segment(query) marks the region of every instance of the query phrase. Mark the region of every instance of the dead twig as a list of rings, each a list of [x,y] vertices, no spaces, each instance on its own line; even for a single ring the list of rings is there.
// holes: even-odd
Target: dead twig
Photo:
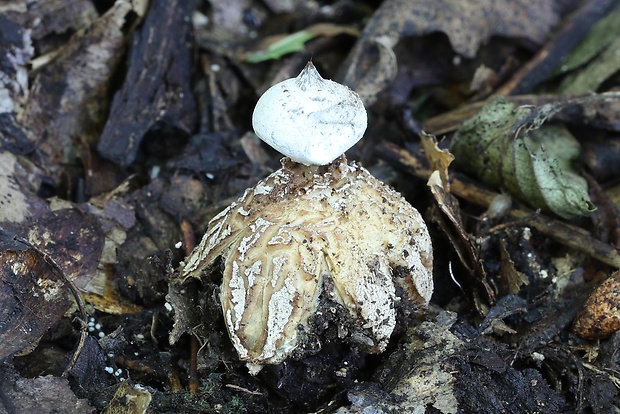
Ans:
[[[612,375],[609,371],[616,373],[618,373],[612,370],[608,369],[603,370],[594,365],[590,363],[584,362],[582,362],[583,367],[584,367],[598,374],[602,375],[607,376],[612,383],[619,389],[620,389],[620,377],[618,376]]]
[[[515,95],[506,97],[507,101],[517,106],[529,105],[539,107],[548,104],[556,104],[553,115],[558,119],[570,122],[570,114],[565,115],[560,111],[573,106],[582,105],[587,105],[592,108],[603,103],[617,101],[620,97],[620,93],[613,91],[598,94],[596,93],[586,93],[559,95],[554,94],[550,95]],[[457,129],[461,126],[463,122],[472,117],[485,105],[491,100],[498,95],[495,95],[485,100],[471,103],[441,114],[425,121],[422,126],[424,130],[428,133],[439,136],[444,135]]]
[[[239,391],[247,393],[253,395],[262,396],[263,394],[257,391],[252,391],[246,388],[233,384],[225,384],[225,387],[233,389]]]

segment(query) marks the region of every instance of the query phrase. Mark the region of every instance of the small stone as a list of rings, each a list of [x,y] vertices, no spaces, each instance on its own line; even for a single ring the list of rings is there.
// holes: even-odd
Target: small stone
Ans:
[[[583,307],[576,317],[573,328],[575,334],[585,339],[594,340],[607,338],[620,329],[620,271],[616,271],[592,293],[586,301]]]

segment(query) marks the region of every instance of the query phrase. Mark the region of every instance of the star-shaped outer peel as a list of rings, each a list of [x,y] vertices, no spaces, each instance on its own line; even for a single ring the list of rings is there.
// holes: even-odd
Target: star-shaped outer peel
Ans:
[[[287,357],[297,345],[297,330],[299,325],[305,325],[317,307],[321,275],[319,266],[321,253],[314,244],[307,242],[313,237],[295,225],[276,226],[263,220],[258,220],[262,228],[252,225],[244,229],[243,234],[232,246],[226,261],[221,292],[221,300],[226,324],[232,341],[242,360],[247,360],[254,363],[278,363]]]
[[[254,374],[264,364],[282,363],[300,345],[299,330],[310,331],[309,318],[316,312],[321,293],[348,309],[353,322],[371,342],[369,352],[383,351],[396,324],[397,285],[404,299],[414,303],[427,303],[433,291],[432,272],[432,246],[426,227],[419,213],[398,194],[375,178],[365,169],[357,165],[347,165],[344,157],[327,166],[307,166],[284,159],[283,167],[249,190],[236,202],[213,219],[203,240],[188,258],[182,272],[183,277],[199,277],[221,254],[225,266],[220,297],[227,329],[241,360],[247,361]],[[325,280],[328,276],[332,282],[327,290]]]

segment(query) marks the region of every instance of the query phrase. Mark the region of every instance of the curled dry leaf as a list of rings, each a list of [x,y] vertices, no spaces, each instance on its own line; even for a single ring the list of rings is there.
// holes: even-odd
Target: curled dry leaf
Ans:
[[[0,360],[19,352],[29,351],[33,349],[40,337],[52,326],[62,318],[72,302],[69,285],[61,271],[50,259],[27,243],[0,228]]]
[[[575,319],[573,330],[580,337],[591,340],[601,339],[605,339],[620,329],[620,271],[616,271],[592,293],[586,301],[583,307]]]
[[[373,100],[373,96],[366,96],[362,92],[365,85],[374,84],[374,95],[389,84],[394,78],[397,67],[394,60],[380,58],[376,63],[377,49],[380,56],[386,56],[384,49],[392,50],[397,43],[406,37],[421,36],[440,31],[447,35],[456,53],[472,59],[480,46],[495,35],[529,39],[536,43],[542,43],[557,23],[559,17],[552,1],[532,3],[526,0],[444,0],[436,1],[414,0],[389,0],[383,2],[366,26],[359,40],[347,59],[342,82],[359,91],[366,103]],[[375,80],[379,75],[384,85],[379,85]]]
[[[461,262],[468,271],[468,275],[473,279],[475,288],[474,295],[477,310],[482,315],[486,314],[486,306],[495,302],[495,295],[487,280],[487,275],[479,255],[479,251],[472,237],[466,232],[461,216],[461,209],[457,198],[444,188],[445,185],[441,178],[441,172],[437,170],[431,174],[427,184],[437,204],[433,212],[433,217],[448,238],[458,255]]]
[[[450,184],[448,176],[448,169],[455,157],[448,151],[439,148],[437,140],[435,136],[422,132],[420,135],[421,145],[425,156],[432,170],[439,172],[440,182],[448,193],[450,190]]]
[[[211,221],[208,231],[199,245],[188,258],[182,270],[182,277],[201,277],[220,255],[225,265],[220,299],[230,337],[241,359],[248,362],[251,372],[257,372],[262,365],[283,362],[300,344],[301,332],[313,333],[307,319],[316,312],[320,294],[348,309],[353,324],[358,327],[368,352],[380,352],[384,350],[396,324],[397,289],[402,292],[403,303],[428,303],[433,290],[431,240],[421,215],[397,193],[372,176],[368,171],[356,164],[348,165],[342,157],[328,166],[304,166],[284,158],[282,167],[251,189]]]

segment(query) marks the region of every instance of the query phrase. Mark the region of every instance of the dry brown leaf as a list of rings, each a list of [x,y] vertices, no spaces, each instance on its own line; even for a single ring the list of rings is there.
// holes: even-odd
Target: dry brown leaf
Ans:
[[[493,294],[486,281],[486,273],[479,256],[476,246],[464,228],[461,218],[461,212],[459,202],[450,192],[450,184],[448,176],[448,168],[454,158],[450,152],[439,148],[435,136],[421,132],[420,137],[422,147],[433,172],[430,177],[427,184],[437,204],[434,209],[434,217],[452,244],[462,263],[469,272],[470,276],[481,283],[483,287],[482,291],[486,291],[484,295],[489,302],[493,302]],[[484,314],[484,310],[479,301],[482,298],[476,297],[480,314]],[[481,293],[475,292],[477,297]]]
[[[387,49],[392,50],[404,37],[421,36],[435,32],[442,32],[447,35],[456,53],[469,58],[473,58],[481,45],[494,36],[525,38],[535,43],[542,43],[556,24],[559,18],[553,1],[535,2],[524,0],[442,0],[438,1],[420,0],[387,0],[379,7],[365,28],[360,39],[349,56],[345,67],[344,82],[358,92],[369,84],[374,84],[376,89],[380,90],[386,87],[395,76],[396,66],[388,60],[379,58],[379,63],[375,62],[378,50]],[[371,96],[366,96],[366,102],[371,101]],[[380,79],[383,84],[378,83],[376,79]],[[377,76],[379,72],[384,76]]]
[[[39,41],[37,47],[39,53],[46,53],[55,45],[53,35],[63,35],[82,28],[90,24],[97,16],[97,10],[92,1],[88,0],[14,0],[3,2],[0,6],[0,13],[6,16],[12,21],[29,30],[32,38]]]
[[[117,283],[109,278],[106,278],[103,282],[104,284],[102,292],[94,293],[89,292],[83,293],[83,295],[85,302],[91,305],[96,309],[102,312],[113,315],[124,315],[137,313],[143,309],[143,308],[122,296]]]
[[[52,211],[29,223],[28,239],[34,245],[51,256],[68,277],[72,281],[81,289],[88,284],[99,263],[104,244],[103,232],[97,218],[90,214],[82,212],[74,208]]]
[[[59,321],[72,303],[69,285],[61,271],[48,257],[23,240],[0,228],[0,360],[19,352],[28,352],[33,350],[40,338],[48,329]]]
[[[129,383],[129,380],[124,382],[120,383],[112,399],[103,410],[101,414],[145,414],[151,402],[152,396],[148,390],[140,386],[134,386]]]
[[[526,274],[517,270],[515,263],[512,259],[510,254],[507,249],[505,240],[500,240],[499,244],[501,259],[501,268],[500,273],[502,294],[518,294],[522,286],[529,284],[529,280]]]
[[[49,210],[47,203],[35,194],[42,183],[42,173],[31,162],[24,158],[7,152],[0,152],[0,186],[0,226],[16,231],[21,223],[27,220],[40,215]]]
[[[442,184],[447,191],[450,192],[450,185],[448,177],[448,169],[455,157],[447,150],[440,149],[435,136],[422,132],[420,135],[422,148],[423,148],[425,155],[433,171],[439,171]]]
[[[486,306],[484,302],[492,304],[495,300],[495,295],[487,281],[487,276],[481,260],[479,256],[478,250],[472,239],[465,230],[461,218],[461,210],[457,199],[449,192],[445,189],[440,177],[439,171],[434,171],[431,175],[427,184],[437,203],[434,213],[434,218],[438,223],[443,231],[449,239],[458,255],[463,265],[468,271],[470,276],[473,280],[475,288],[475,293],[476,305],[480,314],[484,315],[486,312]]]
[[[136,219],[133,207],[121,199],[128,190],[129,179],[111,192],[97,199],[93,199],[82,207],[90,213],[97,217],[101,226],[104,242],[97,266],[93,273],[82,277],[75,282],[81,291],[91,295],[88,299],[97,309],[111,313],[118,312],[108,312],[109,304],[116,305],[116,309],[122,309],[126,306],[118,297],[118,287],[116,283],[112,283],[109,279],[116,279],[112,275],[118,260],[118,253],[127,237],[127,231],[135,225]]]

